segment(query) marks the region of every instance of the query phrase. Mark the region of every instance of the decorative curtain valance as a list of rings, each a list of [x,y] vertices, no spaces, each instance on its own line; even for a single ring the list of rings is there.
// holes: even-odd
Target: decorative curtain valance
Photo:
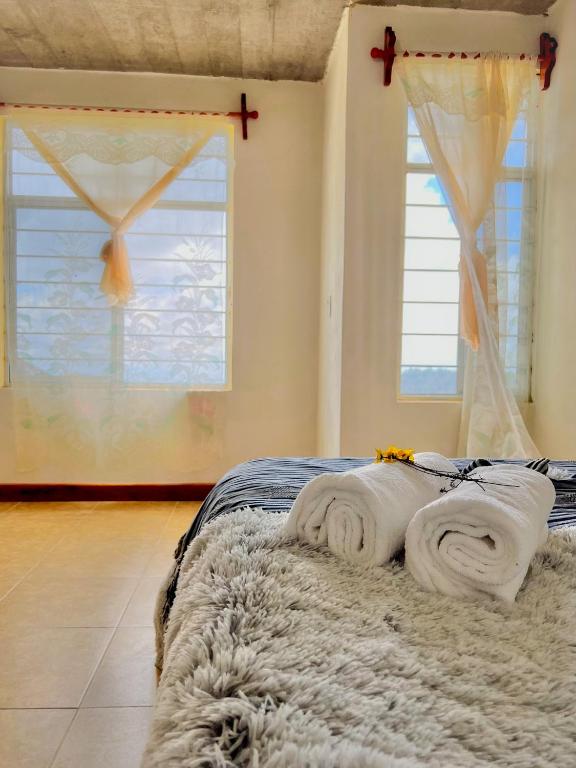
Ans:
[[[457,59],[398,57],[397,65],[423,140],[446,196],[460,239],[460,287],[461,334],[471,347],[465,386],[460,448],[464,455],[490,455],[502,457],[533,456],[538,452],[526,429],[513,395],[507,387],[498,349],[498,299],[489,295],[488,256],[496,244],[487,243],[487,231],[479,244],[478,231],[491,209],[506,150],[520,106],[527,96],[534,76],[532,62],[491,54],[472,59]]]
[[[521,100],[526,91],[528,80],[534,77],[534,66],[532,61],[495,54],[487,54],[472,58],[442,58],[400,57],[404,85],[412,107],[422,107],[427,104],[434,104],[447,114],[460,117],[470,122],[488,118],[502,120],[505,124],[516,115]],[[454,70],[458,69],[458,84],[454,87]]]
[[[194,158],[215,132],[222,128],[223,119],[203,116],[165,116],[160,117],[90,113],[81,115],[74,111],[9,109],[3,111],[26,135],[34,148],[25,152],[30,159],[47,162],[76,195],[110,226],[111,234],[100,253],[105,265],[100,286],[112,304],[124,304],[133,294],[133,284],[124,235],[139,217],[154,205],[168,186]]]

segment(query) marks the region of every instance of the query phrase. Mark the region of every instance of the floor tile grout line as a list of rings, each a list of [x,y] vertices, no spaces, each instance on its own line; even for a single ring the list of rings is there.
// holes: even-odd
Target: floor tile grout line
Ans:
[[[64,538],[66,534],[62,533],[53,544],[51,548],[49,546],[44,550],[43,550],[39,560],[27,571],[23,575],[12,587],[9,591],[0,597],[0,603],[20,585],[40,564],[47,554],[53,551]],[[19,506],[19,502],[13,506],[15,507]],[[95,505],[89,509],[92,510],[96,505]]]
[[[65,711],[73,713],[70,721],[56,747],[49,764],[49,768],[55,765],[71,730],[74,726],[81,710],[120,709],[153,710],[154,705],[147,704],[122,706],[118,705],[87,707],[81,707],[91,685],[115,637],[128,610],[129,605],[143,581],[156,578],[146,574],[152,560],[161,550],[161,545],[178,508],[178,502],[173,502],[158,529],[158,533],[151,538],[149,550],[143,560],[144,564],[138,576],[128,577],[124,576],[110,577],[125,580],[129,578],[134,581],[133,588],[129,593],[123,609],[114,625],[109,627],[93,627],[93,629],[109,630],[109,635],[102,651],[98,656],[88,680],[80,696],[78,704],[72,707],[0,707],[0,711],[14,710],[25,711],[43,710],[48,711]],[[41,547],[37,562],[27,569],[10,589],[0,598],[0,602],[25,580],[42,567],[48,557],[66,538],[71,531],[77,530],[81,523],[92,518],[100,504],[96,503],[90,507],[80,510],[64,521],[69,524],[63,534],[57,536],[53,541]],[[16,503],[6,511],[12,513],[20,504]],[[97,578],[94,574],[84,576],[89,579]],[[78,629],[92,629],[92,627],[83,626]],[[69,630],[76,627],[61,627]],[[126,625],[131,627],[137,625]]]
[[[35,706],[33,707],[0,707],[0,712],[5,711],[11,712],[12,711],[26,712],[37,711],[47,711],[51,712],[56,711],[71,711],[76,712],[80,707],[59,707]],[[83,708],[87,709],[151,709],[152,705],[147,704],[143,705],[137,705],[131,704],[129,705],[96,705]]]
[[[92,672],[86,685],[81,695],[73,717],[65,733],[59,743],[52,760],[48,768],[53,768],[60,752],[69,733],[81,710],[86,710],[90,707],[82,708],[82,704],[85,698],[99,668],[115,636],[129,604],[142,580],[142,576],[136,580],[134,589],[129,596],[124,609],[121,614],[114,628],[112,629],[110,637]],[[164,530],[170,518],[172,517],[176,503],[175,502],[161,530]],[[152,557],[152,552],[146,564],[148,565]]]
[[[64,533],[53,542],[52,546],[48,545],[45,550],[43,550],[39,560],[27,570],[20,577],[7,592],[0,596],[0,604],[25,580],[35,571],[40,568],[47,555],[54,551],[68,535]],[[107,578],[133,578],[140,580],[147,577],[145,572],[156,552],[157,544],[162,538],[170,520],[172,519],[178,502],[174,502],[173,506],[166,519],[157,537],[154,541],[154,545],[150,547],[150,555],[140,575],[133,577],[126,576],[106,577]],[[86,578],[88,579],[99,578],[94,575],[86,575],[85,577],[76,575],[54,573],[53,578],[73,578],[77,579]],[[96,502],[93,507],[89,507],[91,513],[98,507]],[[74,524],[81,522],[78,520],[74,520]],[[132,598],[133,594],[131,592],[130,599]],[[140,585],[137,583],[135,589]],[[18,502],[13,506],[18,506]],[[52,575],[48,574],[48,578]]]
[[[128,608],[129,604],[141,583],[143,578],[144,571],[152,559],[153,554],[152,549],[140,576],[136,580],[134,588],[130,594],[124,608],[119,617],[116,624],[113,628],[111,636],[90,677],[87,684],[84,689],[79,702],[78,710],[82,709],[82,704],[106,654],[119,628]],[[162,527],[162,532],[166,528],[169,519],[172,517],[176,503],[174,501],[173,506]],[[158,538],[160,538],[161,533]]]
[[[96,663],[79,699],[78,710],[82,709],[82,704],[106,654],[107,653],[119,627],[122,618],[130,601],[132,598],[140,583],[140,579],[135,579],[136,582],[134,588],[130,593],[123,611],[121,613],[116,623],[113,627],[108,627],[111,631],[110,637]]]
[[[151,709],[151,707],[138,707],[130,706],[128,707],[88,707],[83,710],[79,707],[74,710],[74,715],[59,742],[52,759],[47,767],[48,768],[53,768],[61,750],[73,726],[81,711],[88,711],[91,709]]]
[[[79,707],[74,708],[74,713],[69,723],[57,745],[54,751],[53,756],[51,760],[48,768],[52,768],[54,765],[59,753],[61,748],[71,729],[73,724],[78,716]],[[96,503],[91,509],[91,511],[96,508]],[[100,664],[100,659],[96,667]],[[58,544],[61,540],[63,539],[59,539]],[[106,648],[109,647],[107,643]],[[111,633],[111,637],[114,635]]]
[[[0,711],[33,711],[37,710],[44,711],[75,711],[77,707],[63,707],[65,706],[55,707],[38,706],[30,707],[18,707],[12,706],[10,707],[0,706]]]
[[[47,768],[53,768],[54,765],[60,751],[75,721],[78,716],[79,709],[75,708],[74,714],[69,723],[57,745],[52,758]]]

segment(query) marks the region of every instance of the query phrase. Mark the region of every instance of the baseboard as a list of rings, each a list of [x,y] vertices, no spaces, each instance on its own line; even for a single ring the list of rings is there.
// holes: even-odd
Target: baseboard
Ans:
[[[193,483],[191,484],[171,484],[161,485],[139,484],[103,484],[99,485],[77,484],[0,484],[0,502],[36,502],[101,501],[202,501],[213,487],[211,483]]]

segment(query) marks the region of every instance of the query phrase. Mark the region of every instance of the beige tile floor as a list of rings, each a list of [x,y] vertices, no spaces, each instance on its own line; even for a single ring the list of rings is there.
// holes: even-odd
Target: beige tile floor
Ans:
[[[139,768],[155,694],[153,608],[158,589],[169,568],[178,538],[187,528],[200,506],[196,503],[100,503],[0,504],[0,767],[5,768]]]

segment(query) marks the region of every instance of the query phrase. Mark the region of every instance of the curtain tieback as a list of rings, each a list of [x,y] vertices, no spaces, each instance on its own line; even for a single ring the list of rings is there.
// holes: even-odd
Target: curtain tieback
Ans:
[[[463,237],[461,255],[460,270],[460,302],[461,306],[460,327],[461,336],[468,342],[473,350],[478,350],[480,342],[480,338],[478,318],[479,311],[478,302],[484,302],[484,310],[488,305],[488,278],[486,260],[485,256],[478,250],[475,240]]]
[[[112,231],[112,237],[102,245],[100,257],[105,264],[104,271],[100,285],[101,290],[107,295],[111,304],[125,304],[133,294],[133,284],[123,229],[119,227]]]
[[[100,252],[100,259],[105,262],[109,262],[117,254],[119,250],[125,247],[124,233],[122,229],[113,229],[111,238],[102,245]]]

